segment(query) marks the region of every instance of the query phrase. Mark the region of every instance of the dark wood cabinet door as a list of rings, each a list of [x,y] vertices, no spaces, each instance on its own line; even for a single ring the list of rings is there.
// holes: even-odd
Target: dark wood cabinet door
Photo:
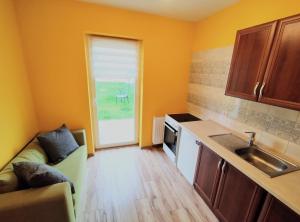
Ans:
[[[197,166],[195,177],[194,186],[196,190],[208,205],[212,208],[217,188],[220,175],[220,169],[223,159],[220,157],[206,146],[202,144],[200,147]]]
[[[274,36],[277,21],[272,22],[256,26],[241,30],[237,32],[230,70],[227,82],[227,85],[225,95],[233,96],[245,99],[257,101],[258,97],[258,93],[266,70],[266,67],[270,52]]]
[[[258,221],[261,222],[284,222],[282,221],[289,222],[299,222],[300,220],[300,216],[293,211],[281,202],[272,196],[273,195],[268,194],[262,210]]]
[[[279,21],[272,49],[264,80],[264,87],[262,87],[259,101],[265,103],[284,107],[293,109],[300,110],[300,15],[279,20]]]
[[[214,205],[214,210],[216,215],[221,221],[232,222],[240,222],[257,221],[262,202],[265,196],[265,191],[250,179],[242,173],[232,166],[225,161],[222,167],[222,172],[219,186],[216,198]]]

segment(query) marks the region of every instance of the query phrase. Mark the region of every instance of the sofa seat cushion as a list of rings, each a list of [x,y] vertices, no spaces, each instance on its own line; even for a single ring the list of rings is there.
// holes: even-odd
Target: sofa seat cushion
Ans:
[[[0,172],[0,193],[3,193],[10,192],[18,190],[18,180],[13,170],[13,163],[22,162],[24,161],[33,162],[46,164],[48,160],[46,155],[43,149],[42,149],[37,141],[33,141],[35,142],[32,142],[22,151]]]
[[[85,179],[86,171],[87,153],[87,149],[86,145],[82,145],[84,146],[81,146],[76,150],[72,153],[65,159],[61,162],[55,165],[53,165],[53,167],[59,170],[73,182],[75,188],[75,192],[73,195],[74,204],[75,212],[79,212],[78,211],[80,207],[81,197],[81,193],[82,195]]]

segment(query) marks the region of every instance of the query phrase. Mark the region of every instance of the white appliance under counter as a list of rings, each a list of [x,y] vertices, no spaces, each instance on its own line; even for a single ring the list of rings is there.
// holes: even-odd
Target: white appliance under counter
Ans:
[[[190,184],[193,185],[195,172],[196,170],[197,159],[198,157],[199,147],[196,143],[197,139],[194,135],[187,130],[183,128],[182,127],[180,141],[178,151],[177,166],[180,171]]]

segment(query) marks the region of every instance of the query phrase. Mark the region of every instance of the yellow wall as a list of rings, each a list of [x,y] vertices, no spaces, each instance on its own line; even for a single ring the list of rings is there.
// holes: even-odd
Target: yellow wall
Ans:
[[[300,0],[241,0],[241,1],[197,23],[195,42],[193,48],[194,52],[205,49],[222,47],[233,44],[235,39],[236,31],[244,28],[285,17],[299,13],[300,13]]]
[[[48,130],[57,127],[64,122],[72,128],[83,127],[87,129],[89,152],[93,151],[91,132],[91,125],[88,104],[87,81],[84,53],[84,44],[83,37],[86,32],[100,33],[118,36],[125,36],[143,40],[144,52],[143,89],[142,106],[143,110],[142,123],[141,146],[151,145],[152,119],[153,115],[162,115],[169,112],[180,112],[186,110],[186,103],[189,67],[191,56],[193,32],[193,23],[184,22],[153,15],[74,1],[64,0],[15,0],[25,52],[37,114],[40,130]]]
[[[39,130],[47,130],[55,128],[65,121],[71,128],[86,128],[88,134],[89,152],[93,151],[88,93],[87,75],[85,62],[84,33],[96,33],[135,38],[143,41],[144,57],[142,108],[140,141],[142,146],[151,145],[152,118],[155,115],[162,115],[169,112],[177,112],[186,111],[187,86],[190,58],[192,47],[194,51],[225,46],[233,44],[235,36],[237,30],[290,15],[300,13],[300,0],[244,0],[196,23],[184,22],[153,15],[91,4],[70,0],[14,0],[17,12],[18,26],[13,1],[9,0],[0,0],[0,100],[2,105],[0,111],[0,133],[1,137],[0,148],[0,168],[16,154],[20,149]],[[31,96],[31,90],[34,96],[37,120],[36,121],[33,103]],[[25,50],[25,63],[21,45]],[[28,80],[26,67],[28,70],[30,85]],[[22,33],[20,37],[18,27]]]
[[[1,0],[0,3],[0,80],[0,99],[1,103],[0,112],[0,166],[1,169],[37,132],[37,125],[35,117],[34,107],[32,102],[31,93],[29,87],[27,74],[22,54],[21,43],[19,36],[19,32],[16,20],[14,7],[12,1],[8,0]]]

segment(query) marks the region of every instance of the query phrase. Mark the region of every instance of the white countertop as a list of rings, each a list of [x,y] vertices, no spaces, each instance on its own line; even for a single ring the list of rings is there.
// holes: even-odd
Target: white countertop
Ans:
[[[196,137],[203,143],[229,163],[238,169],[271,194],[296,212],[300,215],[300,170],[276,177],[272,178],[266,175],[261,171],[244,160],[231,151],[214,141],[208,136],[230,133],[237,134],[237,133],[215,122],[210,120],[205,121],[185,122],[180,124],[183,128],[187,130]]]

